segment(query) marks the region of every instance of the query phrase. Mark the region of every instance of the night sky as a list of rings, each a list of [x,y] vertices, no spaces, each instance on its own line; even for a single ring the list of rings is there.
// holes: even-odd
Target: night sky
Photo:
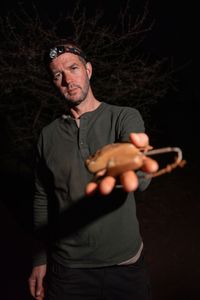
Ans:
[[[177,92],[172,92],[167,95],[164,100],[159,102],[152,110],[152,119],[155,126],[159,126],[161,131],[160,136],[163,145],[168,143],[179,144],[186,152],[190,151],[191,144],[188,138],[191,134],[195,138],[192,143],[194,151],[198,147],[197,136],[197,105],[199,97],[198,70],[199,59],[197,46],[199,34],[199,19],[197,6],[197,2],[190,5],[185,1],[176,0],[172,1],[166,0],[151,0],[148,5],[149,11],[149,18],[154,21],[153,29],[148,33],[144,42],[144,52],[149,53],[156,58],[168,57],[173,62],[174,68],[178,70],[175,76],[177,81]],[[82,1],[83,7],[87,7],[87,10],[91,16],[96,9],[104,9],[105,21],[111,23],[115,19],[120,7],[124,5],[126,1],[121,0],[99,1]],[[72,8],[76,1],[40,1],[38,0],[34,2],[41,16],[50,18],[56,20],[60,14]],[[4,0],[2,5],[1,14],[4,15],[10,10],[14,10],[17,6],[18,1]],[[144,4],[147,1],[141,0],[130,1],[130,11],[135,15],[135,11],[139,12],[143,11]],[[21,1],[28,10],[31,2],[27,1]]]

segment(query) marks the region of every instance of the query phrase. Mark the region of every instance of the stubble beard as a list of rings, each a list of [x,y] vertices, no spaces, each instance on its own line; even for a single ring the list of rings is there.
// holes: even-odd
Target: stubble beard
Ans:
[[[74,99],[70,99],[67,95],[64,95],[64,97],[67,102],[67,104],[70,108],[73,107],[79,106],[80,104],[86,100],[89,90],[89,82],[88,80],[87,84],[85,84],[84,88],[79,87],[81,90],[81,94],[78,99],[72,100]]]

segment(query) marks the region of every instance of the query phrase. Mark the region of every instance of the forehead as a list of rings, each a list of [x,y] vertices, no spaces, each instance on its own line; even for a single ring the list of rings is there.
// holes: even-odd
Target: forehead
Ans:
[[[51,61],[50,65],[49,65],[51,70],[52,69],[58,68],[63,66],[65,67],[69,66],[73,64],[83,65],[83,63],[80,59],[79,56],[71,53],[63,53]]]

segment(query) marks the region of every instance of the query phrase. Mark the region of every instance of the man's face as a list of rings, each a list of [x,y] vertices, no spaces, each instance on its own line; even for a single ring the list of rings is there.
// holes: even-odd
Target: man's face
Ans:
[[[90,82],[89,81],[91,76],[91,72],[92,72],[90,63],[85,64],[80,60],[79,56],[71,53],[63,53],[52,61],[50,64],[50,69],[53,75],[53,81],[60,92],[72,106],[78,105],[82,102],[87,98],[90,86]]]

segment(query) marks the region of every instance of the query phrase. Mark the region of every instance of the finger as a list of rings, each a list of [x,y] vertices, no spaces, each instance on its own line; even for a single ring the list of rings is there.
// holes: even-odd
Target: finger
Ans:
[[[116,179],[114,177],[110,176],[105,176],[107,177],[103,178],[99,184],[99,190],[101,194],[106,195],[110,193],[113,189],[115,185],[116,181]]]
[[[38,300],[43,300],[45,296],[44,289],[43,287],[39,296],[35,296],[35,299]]]
[[[137,147],[147,147],[149,144],[149,140],[148,136],[144,133],[131,133],[129,137],[130,137],[131,142]]]
[[[98,184],[94,182],[91,182],[87,184],[85,190],[85,194],[88,196],[90,196],[94,194],[98,187]]]
[[[143,166],[142,166],[141,170],[148,173],[153,173],[157,171],[159,169],[159,165],[158,165],[157,161],[156,161],[153,159],[149,157],[146,157],[143,162]]]
[[[120,181],[123,187],[126,192],[130,192],[136,190],[138,186],[138,179],[136,174],[134,173],[136,172],[131,171],[128,171],[124,172],[124,173],[120,175]]]
[[[43,282],[43,279],[39,277],[38,278],[38,279],[36,283],[36,287],[35,296],[38,297],[38,296],[42,297],[42,293],[44,292],[43,289],[43,284],[42,286]]]
[[[32,296],[35,297],[36,282],[36,280],[34,279],[29,279],[29,283],[28,281],[29,285],[29,289]]]
[[[34,298],[37,300],[43,300],[44,298],[44,294],[43,296],[38,296]]]

